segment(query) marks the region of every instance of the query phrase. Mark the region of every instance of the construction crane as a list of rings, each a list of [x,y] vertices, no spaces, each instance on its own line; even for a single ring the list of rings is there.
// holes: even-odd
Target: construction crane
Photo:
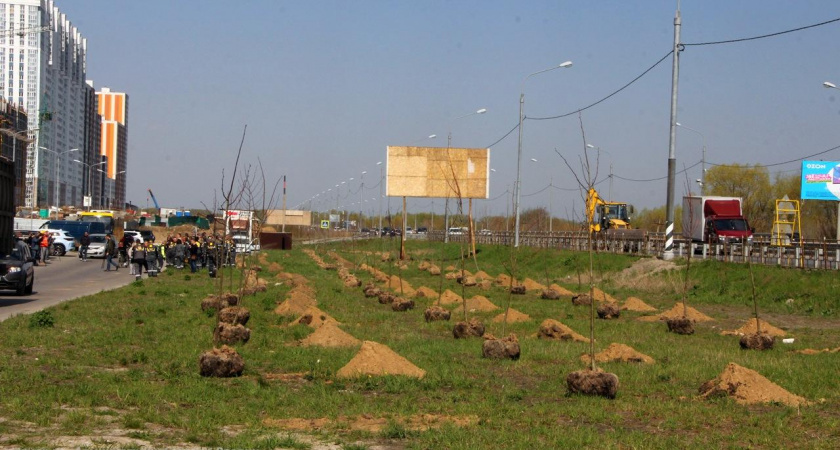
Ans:
[[[41,26],[37,27],[33,27],[16,29],[12,29],[4,30],[0,31],[0,38],[12,37],[14,36],[23,37],[28,34],[46,32],[51,30],[51,26]]]
[[[151,188],[147,189],[154,204],[156,209],[157,209],[158,214],[160,214],[160,207],[151,189],[149,189]]]

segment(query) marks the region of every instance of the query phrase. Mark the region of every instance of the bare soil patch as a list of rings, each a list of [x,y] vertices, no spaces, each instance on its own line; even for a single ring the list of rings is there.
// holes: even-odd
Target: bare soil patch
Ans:
[[[649,305],[642,300],[636,297],[628,297],[623,306],[621,306],[621,310],[633,311],[638,312],[653,312],[657,310],[657,309]]]
[[[479,295],[473,297],[466,300],[466,308],[468,312],[488,312],[497,310],[500,308],[491,302],[486,297]],[[456,314],[463,312],[464,308],[463,301],[453,312]]]
[[[437,299],[440,295],[434,290],[425,286],[421,286],[416,290],[415,297],[420,298],[426,298]]]
[[[448,289],[440,296],[439,303],[443,305],[447,305],[451,304],[462,303],[464,299],[459,295],[455,293]]]
[[[718,377],[703,384],[700,388],[700,395],[704,398],[719,396],[728,396],[734,398],[737,403],[744,404],[769,403],[780,403],[790,406],[804,406],[810,403],[804,398],[793,394],[772,382],[755,371],[730,362]]]
[[[822,353],[839,353],[840,351],[840,347],[838,347],[834,349],[825,348],[820,350],[812,349],[807,349],[799,350],[796,352],[802,354],[807,355],[812,355]]]
[[[773,336],[781,337],[786,335],[785,331],[776,327],[761,319],[757,322],[755,318],[751,318],[740,328],[733,330],[725,330],[720,333],[722,335],[730,335],[741,336],[751,334],[756,334],[758,331],[758,325],[760,324],[761,333]]]
[[[478,416],[469,415],[465,416],[455,416],[428,414],[420,414],[407,417],[372,417],[367,415],[359,416],[340,416],[334,419],[326,418],[307,419],[303,418],[295,418],[279,419],[265,418],[262,423],[267,426],[274,427],[289,431],[309,432],[322,430],[337,431],[341,430],[352,431],[361,431],[375,433],[381,432],[393,423],[396,423],[411,431],[426,431],[440,428],[446,425],[453,425],[459,427],[466,427],[476,425],[479,420]]]
[[[643,287],[651,283],[652,275],[665,271],[682,269],[682,266],[678,266],[675,262],[652,258],[645,258],[637,261],[630,267],[614,275],[613,282],[620,287],[631,287],[638,288]]]
[[[595,355],[596,362],[627,362],[653,364],[655,360],[649,356],[641,353],[631,347],[624,344],[616,343],[612,343],[604,350]],[[583,354],[580,358],[583,362],[588,364],[591,358],[589,354]]]
[[[299,341],[302,346],[315,346],[332,348],[339,347],[352,347],[360,345],[361,341],[340,329],[335,323],[326,323],[318,328],[307,337]]]
[[[421,378],[426,374],[425,370],[419,368],[386,346],[372,341],[364,341],[360,350],[347,364],[336,372],[336,376],[342,378],[349,378],[367,375],[379,376],[390,375],[403,375],[416,378]]]
[[[510,323],[525,322],[531,320],[530,316],[514,309],[510,308],[506,313],[502,313],[493,318],[492,322],[496,323],[500,323],[505,322]]]
[[[644,316],[637,318],[637,320],[651,322],[662,320],[675,319],[682,318],[684,314],[683,302],[678,302],[670,309],[658,315]],[[685,313],[685,317],[694,322],[702,322],[713,321],[715,320],[692,307],[687,307]]]
[[[545,339],[549,339],[567,341],[584,342],[588,343],[589,339],[580,334],[558,321],[551,319],[546,319],[541,323],[537,338]]]
[[[313,328],[318,328],[328,323],[338,324],[338,322],[328,314],[321,310],[315,306],[309,306],[301,316],[289,325],[292,326],[300,324],[307,325]]]
[[[532,279],[528,278],[526,278],[522,283],[526,288],[529,291],[541,291],[546,289],[546,286]]]
[[[576,294],[573,293],[573,292],[563,287],[556,284],[550,284],[549,289],[556,291],[560,295],[566,297],[570,297]]]

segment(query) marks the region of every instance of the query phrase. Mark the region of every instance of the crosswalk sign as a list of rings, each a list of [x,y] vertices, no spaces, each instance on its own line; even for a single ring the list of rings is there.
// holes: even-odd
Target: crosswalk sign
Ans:
[[[322,229],[328,229],[330,225],[330,221],[328,220],[321,220],[320,227]]]

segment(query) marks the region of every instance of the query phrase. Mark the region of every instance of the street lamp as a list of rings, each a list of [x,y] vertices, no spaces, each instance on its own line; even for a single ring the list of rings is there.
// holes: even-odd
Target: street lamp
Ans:
[[[836,239],[839,243],[840,241],[840,202],[838,202],[837,225],[837,230]],[[836,89],[840,89],[833,83],[826,81],[822,84],[826,88]]]
[[[704,134],[697,130],[687,126],[683,125],[677,121],[676,126],[692,131],[700,135],[702,139],[703,144],[702,149],[702,157],[701,161],[702,165],[701,178],[698,182],[700,186],[702,196],[704,194],[705,178],[706,168],[705,170],[706,150],[706,140]]]
[[[116,173],[114,178],[114,182],[109,184],[108,207],[109,209],[113,207],[113,198],[112,198],[115,194],[116,186],[115,188],[117,177],[127,172],[123,170]],[[96,169],[97,171],[102,173],[107,176],[107,172],[100,169]]]
[[[517,173],[515,189],[516,193],[515,206],[515,230],[514,247],[518,248],[519,244],[520,230],[520,209],[521,187],[521,170],[522,148],[524,109],[524,92],[525,82],[532,76],[561,68],[567,68],[572,66],[572,61],[566,61],[556,66],[532,73],[525,77],[522,82],[521,89],[519,107],[519,134],[517,156]]]
[[[362,171],[361,176],[359,194],[360,201],[359,204],[359,220],[358,231],[361,232],[363,225],[362,219],[363,215],[363,210],[362,197],[364,189],[364,176],[368,171]]]
[[[57,152],[45,147],[41,146],[39,148],[56,154],[56,169],[55,173],[56,183],[55,189],[56,213],[56,218],[58,218],[58,209],[60,206],[61,199],[59,198],[60,194],[60,168],[61,156],[70,152],[79,151],[78,147],[61,152]]]
[[[380,167],[380,180],[379,185],[380,183],[379,207],[379,216],[378,233],[382,236],[382,199],[384,196],[383,191],[384,169],[383,163],[384,162],[380,161],[375,164]]]
[[[103,161],[99,163],[91,165],[83,162],[79,160],[73,160],[73,161],[81,164],[88,167],[88,171],[89,171],[88,175],[87,195],[90,199],[91,205],[86,205],[89,207],[93,204],[92,198],[92,191],[91,187],[92,171],[93,167],[95,167],[107,163],[107,161]]]

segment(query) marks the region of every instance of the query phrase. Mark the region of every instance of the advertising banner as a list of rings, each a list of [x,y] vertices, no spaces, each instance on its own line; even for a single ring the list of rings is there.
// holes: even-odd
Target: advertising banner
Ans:
[[[418,147],[387,146],[387,164],[386,195],[400,197],[453,198],[471,198],[484,199],[489,198],[490,149]]]
[[[840,201],[840,161],[803,161],[802,165],[801,188],[800,198],[803,200],[817,200]]]

